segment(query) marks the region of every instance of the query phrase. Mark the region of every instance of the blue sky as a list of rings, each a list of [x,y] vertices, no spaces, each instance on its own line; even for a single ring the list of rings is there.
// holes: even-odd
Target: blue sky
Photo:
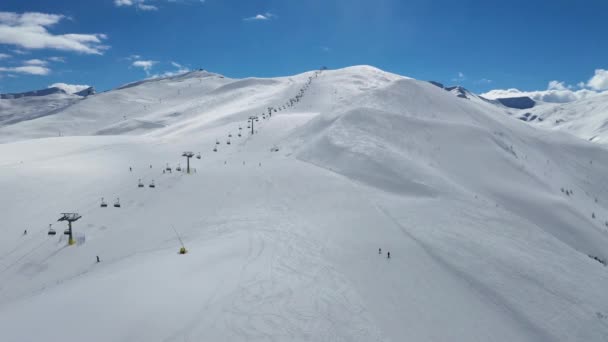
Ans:
[[[201,68],[233,77],[264,77],[289,75],[317,68],[322,65],[335,68],[358,64],[369,64],[391,72],[426,80],[435,80],[447,84],[461,84],[477,93],[497,89],[545,90],[552,80],[565,89],[591,88],[598,90],[608,87],[608,71],[605,76],[601,71],[608,68],[607,20],[608,0],[501,1],[475,0],[443,1],[419,0],[309,0],[103,0],[89,1],[55,0],[51,1],[1,0],[0,5],[0,92],[13,92],[43,88],[58,82],[92,85],[99,90],[106,90],[134,80],[181,70]],[[595,82],[589,82],[599,69]]]

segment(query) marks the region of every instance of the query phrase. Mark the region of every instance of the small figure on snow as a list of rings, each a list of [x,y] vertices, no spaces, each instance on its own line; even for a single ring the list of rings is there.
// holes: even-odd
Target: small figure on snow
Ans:
[[[390,259],[390,252],[387,252],[387,259]]]
[[[378,253],[378,254],[382,254],[381,248],[379,248]]]
[[[129,167],[129,171],[132,172],[132,167]]]
[[[25,229],[23,235],[27,235],[27,229]]]
[[[96,260],[98,264],[100,261],[100,260],[99,256],[96,256]]]

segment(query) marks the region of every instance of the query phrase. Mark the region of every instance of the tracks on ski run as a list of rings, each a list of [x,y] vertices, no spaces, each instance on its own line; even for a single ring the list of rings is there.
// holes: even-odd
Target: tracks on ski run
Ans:
[[[169,337],[164,341],[198,340],[209,336],[209,329],[226,333],[225,340],[270,341],[287,340],[291,341],[316,340],[381,341],[380,333],[372,322],[360,298],[346,278],[328,262],[323,241],[315,239],[299,217],[290,209],[288,199],[282,198],[281,187],[274,185],[271,176],[261,171],[257,175],[262,178],[258,183],[265,196],[245,213],[225,212],[211,224],[224,234],[246,234],[247,253],[241,268],[233,271],[238,273],[238,280],[235,287],[228,292],[218,288],[213,296],[200,305],[199,313],[184,325],[182,330]],[[251,224],[257,225],[255,229],[251,229]],[[243,220],[245,214],[250,220]]]

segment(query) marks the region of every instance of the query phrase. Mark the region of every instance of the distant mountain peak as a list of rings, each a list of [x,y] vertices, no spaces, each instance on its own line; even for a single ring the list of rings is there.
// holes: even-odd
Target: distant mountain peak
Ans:
[[[55,94],[67,94],[63,89],[56,87],[53,87],[44,89],[25,92],[19,93],[14,93],[0,94],[0,99],[15,99],[25,97],[41,96],[45,96]]]
[[[533,108],[536,104],[536,102],[531,98],[527,96],[521,96],[521,97],[499,98],[495,99],[505,106],[510,108],[519,109],[526,109]]]
[[[73,94],[75,95],[86,97],[87,96],[96,94],[95,88],[92,86],[75,93]]]

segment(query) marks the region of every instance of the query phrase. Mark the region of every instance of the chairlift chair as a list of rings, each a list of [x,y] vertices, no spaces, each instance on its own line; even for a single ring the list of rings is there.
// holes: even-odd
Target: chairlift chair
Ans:
[[[238,133],[238,137],[241,137],[242,136],[241,133]]]
[[[100,207],[104,208],[107,207],[107,203],[105,202],[103,197],[102,196],[101,201]]]
[[[70,233],[69,229],[65,229],[64,231],[64,235],[69,235]]]
[[[143,188],[144,186],[144,185],[141,180],[140,178],[138,181],[138,186],[139,188]]]
[[[230,140],[227,140],[227,145],[230,145],[231,144]]]
[[[232,137],[232,135],[233,134],[229,133],[228,137]]]
[[[216,140],[216,145],[219,145],[220,144],[219,140]]]
[[[213,149],[214,152],[217,152],[217,148],[215,146]]]
[[[149,185],[150,188],[155,188],[155,184],[153,179]]]
[[[56,232],[53,228],[52,230],[52,226],[53,225],[49,224],[49,228],[48,235],[52,236],[56,235]]]
[[[239,126],[239,130],[242,130],[242,127]]]
[[[200,151],[196,156],[197,159],[201,159],[201,156]]]
[[[178,164],[177,168],[176,166],[176,171],[180,172],[182,170],[180,164]]]
[[[114,207],[119,208],[121,207],[121,205],[119,201],[119,198],[117,198],[115,204],[114,202]]]

